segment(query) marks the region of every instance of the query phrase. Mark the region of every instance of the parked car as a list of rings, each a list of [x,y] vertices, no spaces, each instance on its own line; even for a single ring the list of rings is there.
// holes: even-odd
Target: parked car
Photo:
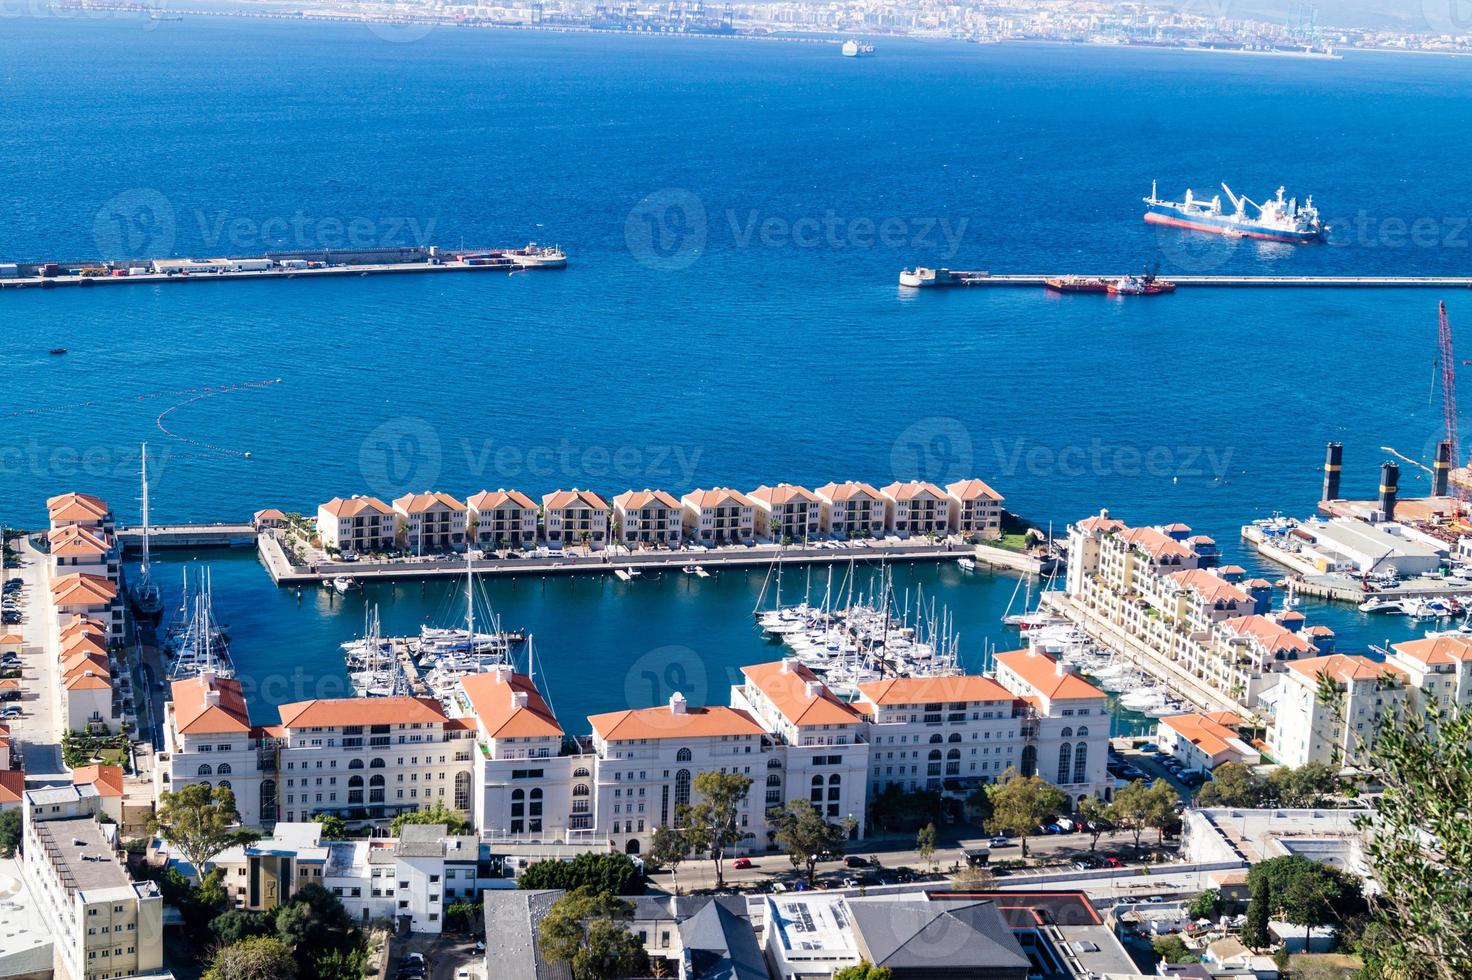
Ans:
[[[1011,842],[1007,836],[999,834],[993,837],[990,841],[990,847],[997,848],[1009,846]]]
[[[867,859],[857,855],[850,855],[844,858],[845,866],[851,868],[863,868],[868,867],[870,863]]]
[[[1116,856],[1111,855],[1104,858],[1104,866],[1111,868],[1120,868],[1124,866],[1124,862]]]
[[[753,868],[753,862],[748,858],[737,858],[732,865],[733,869],[741,870]]]
[[[0,711],[0,717],[7,718],[17,718],[22,716],[23,712],[19,706],[15,705],[8,705]]]

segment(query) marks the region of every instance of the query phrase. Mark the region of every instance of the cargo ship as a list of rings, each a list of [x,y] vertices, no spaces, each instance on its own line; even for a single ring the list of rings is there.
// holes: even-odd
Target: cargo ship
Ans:
[[[1296,199],[1285,199],[1285,187],[1279,187],[1275,198],[1261,205],[1244,196],[1235,195],[1225,183],[1221,185],[1234,209],[1231,213],[1224,210],[1220,195],[1208,201],[1195,198],[1191,190],[1187,190],[1183,201],[1177,202],[1158,199],[1156,186],[1153,181],[1151,195],[1143,199],[1149,208],[1143,217],[1146,223],[1182,228],[1206,233],[1299,244],[1323,242],[1327,227],[1321,221],[1310,195],[1300,207]],[[1249,207],[1256,210],[1256,215],[1249,214]]]
[[[1102,278],[1068,275],[1047,278],[1044,283],[1046,290],[1063,293],[1105,293],[1109,291],[1110,280]]]
[[[875,47],[871,44],[859,41],[855,39],[845,41],[841,48],[841,52],[844,57],[851,58],[872,55],[875,51]]]

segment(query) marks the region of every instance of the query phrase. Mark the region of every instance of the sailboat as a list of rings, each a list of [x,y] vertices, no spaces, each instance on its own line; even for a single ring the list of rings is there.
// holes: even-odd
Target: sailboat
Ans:
[[[149,489],[147,471],[147,447],[145,442],[141,448],[142,557],[138,573],[130,588],[130,600],[138,616],[155,623],[163,612],[162,593],[150,574],[150,542]]]
[[[181,609],[181,623],[172,628],[165,645],[166,656],[172,661],[169,671],[169,679],[174,680],[186,679],[207,672],[226,679],[235,675],[229,651],[226,633],[215,618],[212,603],[212,579],[207,568],[200,571],[199,589],[191,599],[188,594],[187,579],[184,603]]]
[[[402,665],[395,654],[391,642],[381,636],[378,609],[375,604],[370,611],[365,611],[365,628],[363,638],[342,644],[347,664],[352,669],[349,675],[356,697],[385,697],[411,694],[410,685]]]

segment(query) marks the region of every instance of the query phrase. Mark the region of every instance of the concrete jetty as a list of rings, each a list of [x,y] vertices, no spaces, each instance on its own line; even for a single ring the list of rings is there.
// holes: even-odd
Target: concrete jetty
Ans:
[[[1438,276],[1261,276],[1239,275],[1174,275],[1161,277],[1180,287],[1247,288],[1427,288],[1448,289],[1472,288],[1472,277]],[[1067,278],[1116,280],[1124,277],[1120,274],[1083,275],[1077,274],[995,274],[983,271],[937,269],[925,271],[937,274],[917,279],[913,270],[902,271],[900,285],[917,289],[944,287],[1044,287],[1049,279]]]

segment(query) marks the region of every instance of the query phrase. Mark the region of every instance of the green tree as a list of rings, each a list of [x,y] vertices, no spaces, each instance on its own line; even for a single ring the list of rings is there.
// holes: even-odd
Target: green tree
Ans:
[[[670,869],[675,895],[681,894],[677,878],[677,868],[691,852],[691,845],[681,828],[661,826],[655,829],[652,836],[649,858],[658,867]]]
[[[727,850],[751,836],[739,822],[739,814],[752,784],[751,778],[735,772],[706,771],[697,774],[692,783],[698,801],[682,808],[677,814],[677,823],[684,828],[696,851],[708,853],[714,863],[717,889],[724,888],[724,862]]]
[[[0,811],[0,856],[8,858],[13,857],[20,849],[23,831],[23,821],[22,812],[19,807],[13,807],[4,811]]]
[[[858,964],[847,967],[837,971],[833,974],[832,980],[892,980],[892,971],[889,967],[875,966],[866,960]]]
[[[1196,795],[1196,804],[1201,807],[1228,807],[1259,808],[1270,804],[1272,791],[1266,780],[1256,774],[1250,767],[1234,762],[1227,762],[1212,771],[1212,778],[1199,789]]]
[[[1077,804],[1076,814],[1079,819],[1087,823],[1090,837],[1090,850],[1092,854],[1097,848],[1097,844],[1103,831],[1103,826],[1108,820],[1108,806],[1098,796],[1087,796]]]
[[[1245,945],[1254,950],[1268,949],[1272,942],[1269,930],[1272,900],[1270,879],[1265,876],[1250,881],[1250,898],[1240,939]]]
[[[275,913],[230,909],[212,919],[209,926],[211,932],[222,946],[229,946],[251,937],[271,935],[275,930]]]
[[[936,826],[931,822],[917,832],[916,843],[917,854],[921,861],[925,863],[932,872],[934,871],[934,856],[936,848]]]
[[[1165,962],[1171,964],[1182,964],[1200,962],[1200,957],[1187,946],[1181,936],[1174,934],[1170,934],[1153,939],[1152,946],[1157,955]]]
[[[525,889],[554,889],[571,890],[585,886],[595,894],[626,895],[640,894],[643,890],[643,879],[631,858],[621,853],[607,852],[585,852],[568,861],[549,859],[533,863],[518,876],[518,887]]]
[[[443,824],[447,826],[449,834],[455,835],[474,834],[473,826],[463,813],[437,801],[429,806],[418,810],[402,813],[392,819],[390,826],[391,835],[397,838],[406,824]]]
[[[164,792],[160,796],[154,817],[150,821],[150,829],[172,844],[202,881],[210,859],[232,846],[248,844],[261,836],[255,832],[241,829],[233,792],[227,788],[193,784],[175,792]]]
[[[308,975],[314,980],[362,980],[366,973],[368,964],[367,950],[360,946],[342,950],[331,950],[312,957]]]
[[[1215,889],[1208,889],[1199,893],[1188,906],[1188,914],[1194,919],[1216,919],[1222,911],[1223,903],[1219,891]]]
[[[1108,808],[1109,819],[1115,825],[1126,829],[1132,833],[1136,850],[1140,849],[1140,840],[1144,830],[1150,826],[1153,804],[1150,788],[1143,780],[1134,780],[1116,792],[1114,799]]]
[[[257,936],[223,947],[215,953],[208,968],[203,975],[203,980],[295,980],[299,973],[289,945],[273,937]]]
[[[788,856],[793,866],[803,868],[809,885],[814,883],[817,864],[821,855],[839,850],[852,832],[854,825],[853,820],[842,824],[829,823],[819,810],[806,800],[792,800],[776,819],[775,840]]]
[[[313,957],[331,950],[347,950],[357,944],[358,936],[352,920],[339,898],[320,884],[312,883],[304,886],[293,895],[290,902],[279,910],[276,919],[277,936],[296,952],[299,961],[305,966]]]
[[[1341,782],[1336,768],[1324,762],[1311,762],[1297,768],[1280,767],[1270,774],[1267,781],[1274,805],[1289,808],[1315,808],[1325,806],[1341,789]]]
[[[322,826],[321,839],[328,841],[339,841],[347,839],[349,834],[346,822],[336,815],[320,813],[313,816],[312,820]]]
[[[1144,797],[1145,808],[1143,817],[1146,825],[1157,832],[1157,844],[1162,843],[1165,832],[1179,825],[1180,819],[1176,809],[1180,804],[1181,800],[1174,788],[1165,779],[1157,779],[1148,789]]]
[[[575,980],[608,980],[645,975],[649,968],[648,958],[639,940],[626,929],[624,923],[632,917],[632,903],[604,894],[596,894],[586,888],[579,888],[565,894],[554,903],[540,924],[539,931],[543,952],[548,960],[567,964]]]
[[[1305,942],[1307,946],[1314,927],[1326,924],[1335,917],[1334,903],[1339,891],[1327,875],[1299,875],[1290,880],[1281,898],[1281,906],[1287,921],[1305,928]]]
[[[1010,767],[1003,775],[1001,780],[988,788],[994,813],[985,825],[989,831],[1020,837],[1022,855],[1027,857],[1027,839],[1043,821],[1066,808],[1069,800],[1064,792],[1036,775],[1024,777]]]

